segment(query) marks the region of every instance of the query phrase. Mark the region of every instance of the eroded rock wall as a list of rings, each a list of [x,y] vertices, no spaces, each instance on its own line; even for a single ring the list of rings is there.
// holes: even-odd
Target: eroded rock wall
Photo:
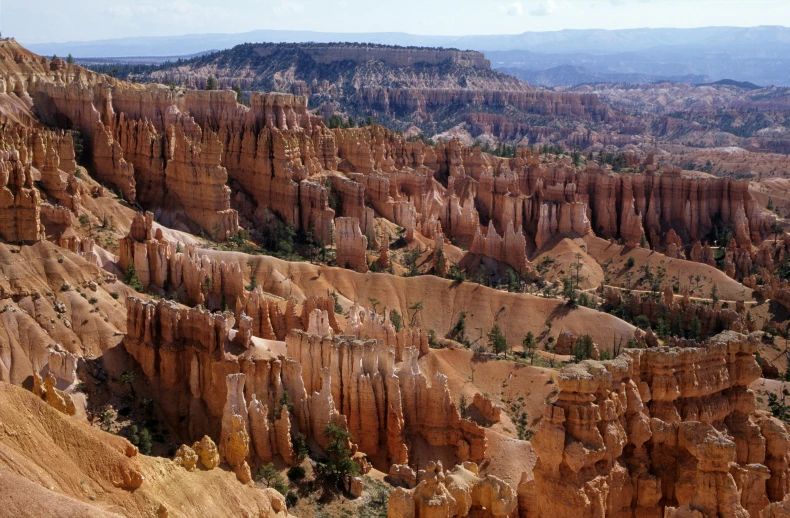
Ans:
[[[334,335],[328,314],[316,306],[311,312],[311,328],[320,330],[323,334],[310,334],[295,328],[286,335],[286,356],[276,356],[252,339],[253,322],[242,323],[235,329],[233,316],[199,309],[186,309],[166,300],[151,304],[132,297],[127,299],[128,333],[123,346],[139,362],[168,421],[185,440],[196,440],[204,435],[217,439],[221,453],[227,460],[226,448],[243,447],[247,439],[249,457],[268,462],[276,454],[289,463],[293,460],[292,437],[301,432],[324,448],[323,428],[331,423],[350,430],[360,452],[390,464],[409,464],[409,442],[418,435],[433,446],[450,448],[460,461],[482,462],[487,444],[483,428],[461,417],[449,393],[447,378],[439,373],[430,381],[417,365],[419,350],[403,341],[425,338],[421,335],[399,335],[403,365],[395,369],[396,348],[382,341]],[[247,476],[239,455],[232,453],[232,464],[242,480]],[[317,312],[324,325],[315,323]]]
[[[615,360],[601,362],[590,360],[564,368],[558,379],[559,393],[532,442],[538,456],[534,482],[526,482],[520,492],[525,495],[520,504],[521,516],[742,516],[755,516],[771,502],[782,501],[787,493],[787,465],[790,436],[781,421],[755,410],[754,395],[747,386],[761,375],[753,354],[758,346],[755,338],[726,331],[699,348],[661,348],[627,351]]]

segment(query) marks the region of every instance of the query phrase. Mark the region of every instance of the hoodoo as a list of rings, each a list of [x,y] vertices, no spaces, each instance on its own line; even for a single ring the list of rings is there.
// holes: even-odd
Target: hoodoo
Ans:
[[[12,516],[271,517],[353,516],[403,518],[785,518],[790,516],[790,238],[785,231],[790,211],[787,149],[788,91],[745,81],[769,62],[782,78],[782,27],[726,30],[740,53],[728,55],[718,28],[659,34],[644,30],[457,37],[343,33],[342,40],[368,39],[397,44],[304,42],[339,38],[321,33],[278,33],[274,42],[243,43],[225,34],[155,39],[165,57],[81,57],[81,43],[54,44],[65,58],[39,56],[12,38],[0,38],[0,482],[3,514]],[[14,20],[13,27],[65,18],[53,39],[102,19],[120,35],[125,24],[164,30],[144,14],[183,28],[211,19],[216,33],[234,9],[210,10],[208,1],[163,15],[150,6],[86,11],[83,3],[49,6],[48,15]],[[320,12],[322,26],[372,11],[349,6],[245,6],[250,21],[298,15],[306,28]],[[524,15],[522,1],[485,10],[446,5],[460,24],[470,12],[504,26]],[[697,76],[689,41],[704,42],[706,75],[752,56],[736,81]],[[528,15],[579,10],[569,20],[588,19],[581,4],[545,2]],[[133,39],[103,42],[104,52],[150,48]],[[625,1],[595,5],[599,13],[625,13]],[[632,62],[652,63],[662,54],[661,69],[645,73]],[[226,38],[215,50],[180,47]],[[526,83],[523,77],[557,85],[550,89]],[[583,59],[565,50],[584,44]],[[12,17],[31,6],[10,5]],[[688,76],[657,77],[678,69]],[[658,2],[639,6],[654,14]],[[618,47],[616,60],[602,48]]]

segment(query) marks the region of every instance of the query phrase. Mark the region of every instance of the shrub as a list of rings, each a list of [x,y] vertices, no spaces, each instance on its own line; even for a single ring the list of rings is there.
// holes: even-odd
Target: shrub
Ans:
[[[467,279],[465,271],[458,267],[458,266],[454,264],[450,266],[450,267],[446,277],[451,280],[458,283],[464,283]]]
[[[129,441],[134,445],[138,447],[140,452],[145,455],[150,455],[152,448],[152,442],[151,435],[148,429],[146,428],[139,429],[137,425],[132,425],[130,428]]]
[[[343,309],[341,305],[339,303],[339,298],[336,292],[332,291],[331,295],[334,301],[334,312],[337,314],[343,314]]]
[[[294,412],[294,406],[291,399],[289,394],[287,391],[283,391],[283,393],[279,400],[277,405],[275,408],[275,415],[278,419],[281,414],[283,407],[287,407],[290,415],[293,416]]]
[[[402,317],[398,311],[393,309],[390,313],[390,320],[395,328],[396,332],[398,332],[403,328],[402,321]]]
[[[574,360],[578,362],[591,358],[593,349],[593,343],[592,338],[588,333],[579,337],[575,345],[573,350]]]
[[[118,292],[112,291],[114,292],[110,292],[110,296],[114,299],[119,299],[120,296]]]
[[[633,257],[629,257],[625,264],[625,267],[630,269],[631,268],[635,265],[635,261]]]
[[[292,491],[288,491],[286,495],[285,496],[286,505],[287,507],[291,507],[295,506],[298,502],[299,498],[297,494],[296,493]]]
[[[284,495],[287,493],[287,486],[285,481],[281,474],[275,469],[273,462],[259,467],[256,477],[257,481],[265,484],[267,488],[272,488]]]
[[[533,333],[529,331],[523,340],[522,345],[525,355],[529,356],[532,364],[534,364],[534,359],[537,348],[537,344]]]
[[[125,273],[123,282],[132,288],[136,291],[142,293],[145,289],[137,273],[134,265],[130,264],[127,268]]]
[[[467,313],[465,311],[461,311],[459,315],[459,319],[451,330],[448,336],[451,339],[459,342],[464,344],[468,349],[470,345],[466,337],[465,333],[466,327],[466,317]]]
[[[635,325],[641,329],[643,330],[647,330],[650,326],[650,322],[647,316],[643,315],[638,315],[635,320]]]
[[[469,415],[469,410],[467,397],[463,395],[460,398],[459,406],[459,410],[460,416],[464,419],[468,419]]]
[[[305,477],[306,473],[305,469],[301,466],[294,466],[288,469],[287,475],[289,479],[295,482],[301,481]]]

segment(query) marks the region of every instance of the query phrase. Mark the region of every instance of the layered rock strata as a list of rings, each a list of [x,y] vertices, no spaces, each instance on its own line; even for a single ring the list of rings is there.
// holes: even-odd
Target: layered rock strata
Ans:
[[[402,349],[403,363],[395,369],[396,349],[382,341],[333,336],[328,316],[317,308],[311,311],[313,328],[324,330],[324,335],[312,335],[293,329],[286,337],[287,356],[275,356],[253,340],[249,323],[235,330],[233,316],[196,309],[185,309],[164,300],[154,304],[127,298],[128,333],[123,346],[140,364],[168,421],[183,438],[217,437],[222,458],[235,468],[241,480],[246,480],[246,470],[240,459],[268,462],[277,454],[290,464],[293,458],[292,436],[301,433],[325,448],[324,426],[331,423],[348,429],[354,435],[358,451],[387,463],[408,464],[410,440],[417,435],[435,447],[450,447],[460,461],[481,462],[487,445],[483,428],[461,417],[449,393],[447,378],[438,373],[430,382],[417,366],[418,350],[411,345]],[[325,325],[314,322],[320,312]],[[246,442],[249,453],[242,455]]]
[[[743,273],[751,246],[771,233],[772,216],[762,213],[748,191],[748,182],[725,179],[684,177],[675,169],[658,173],[651,165],[648,174],[620,176],[591,164],[581,171],[568,161],[547,162],[526,149],[519,149],[515,158],[500,158],[461,145],[456,139],[430,147],[420,141],[411,142],[378,126],[331,130],[307,110],[307,98],[288,94],[251,94],[249,107],[238,104],[232,91],[172,91],[163,87],[127,84],[72,66],[51,68],[30,56],[35,66],[14,66],[6,89],[29,97],[39,118],[52,125],[67,123],[82,132],[93,174],[120,190],[126,199],[153,209],[162,223],[194,229],[195,225],[217,239],[225,239],[241,226],[263,229],[275,219],[309,233],[324,244],[337,244],[339,263],[364,272],[364,238],[375,247],[374,217],[382,217],[404,228],[407,242],[419,234],[434,240],[440,233],[454,242],[524,272],[526,257],[556,238],[593,235],[620,239],[630,247],[647,240],[653,248],[664,248],[672,256],[679,257],[716,227],[733,226],[735,250],[728,254],[729,268]],[[49,157],[54,154],[54,140],[43,147],[42,178],[50,178],[53,192],[63,186]],[[19,197],[27,182],[17,173],[4,205],[35,206]],[[67,139],[58,142],[61,170],[72,167]],[[13,211],[24,216],[27,236],[35,225],[35,210]],[[12,58],[26,55],[22,48],[3,49]]]
[[[781,421],[755,410],[754,395],[747,386],[761,375],[753,355],[758,345],[754,338],[727,331],[715,337],[702,348],[661,348],[629,351],[614,360],[601,362],[590,360],[563,369],[558,380],[560,391],[532,442],[538,456],[533,481],[525,481],[520,488],[520,514],[524,516],[757,516],[769,503],[782,501],[788,492],[787,476],[790,436]]]

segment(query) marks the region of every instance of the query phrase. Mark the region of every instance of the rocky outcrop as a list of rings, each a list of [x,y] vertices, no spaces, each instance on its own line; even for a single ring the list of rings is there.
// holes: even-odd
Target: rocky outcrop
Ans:
[[[363,273],[368,271],[368,267],[366,255],[368,240],[362,233],[359,226],[359,221],[355,218],[341,218],[335,219],[336,227],[336,238],[337,254],[336,259],[338,266],[348,268]]]
[[[425,518],[437,516],[448,517],[482,516],[501,517],[510,516],[517,506],[517,496],[511,486],[492,475],[480,476],[476,464],[468,462],[456,466],[453,470],[444,472],[441,462],[430,462],[425,469],[419,471],[417,476],[418,484],[412,489],[396,488],[389,497],[388,518]]]
[[[521,228],[515,233],[512,221],[508,222],[504,237],[499,236],[491,220],[486,235],[482,235],[479,229],[475,235],[470,252],[495,259],[510,266],[520,274],[526,273],[530,268],[526,253],[526,241]]]
[[[660,513],[666,516],[755,516],[771,502],[781,501],[789,491],[786,482],[787,451],[790,435],[778,420],[755,411],[754,395],[747,386],[761,375],[753,354],[758,345],[754,338],[727,331],[715,337],[704,348],[663,348],[627,351],[615,360],[600,362],[589,360],[563,369],[558,380],[560,391],[532,442],[538,456],[534,481],[527,481],[520,507],[521,516],[650,516]]]
[[[429,348],[427,332],[422,329],[405,325],[397,332],[391,321],[389,309],[385,309],[384,315],[380,315],[355,303],[348,311],[346,328],[344,332],[364,340],[377,340],[394,351],[396,364],[403,361],[405,348],[414,347],[421,356],[428,353]]]
[[[51,406],[60,412],[73,416],[77,412],[72,396],[56,388],[57,382],[55,375],[51,372],[45,375],[43,379],[38,373],[34,372],[33,381],[33,393],[37,396],[43,399]]]
[[[286,337],[287,356],[274,356],[253,342],[250,334],[234,329],[232,315],[182,308],[171,302],[146,303],[131,297],[127,299],[128,333],[123,346],[140,363],[167,420],[183,438],[218,437],[220,456],[234,468],[241,481],[247,480],[248,469],[242,461],[253,456],[266,462],[278,454],[289,464],[293,458],[292,436],[301,433],[325,448],[324,426],[331,423],[349,430],[355,439],[354,449],[369,456],[382,455],[389,463],[408,464],[410,441],[417,435],[433,446],[451,447],[460,461],[481,462],[487,445],[483,428],[461,417],[450,395],[445,376],[438,374],[430,380],[418,369],[416,344],[428,343],[424,333],[403,332],[381,340],[333,336],[331,321],[325,311],[316,307],[310,311],[312,327],[325,331],[315,336],[294,328]],[[396,351],[402,358],[402,367],[395,369]],[[353,330],[366,328],[356,320]],[[319,315],[325,324],[314,323]],[[203,459],[198,447],[192,448]]]
[[[19,158],[19,152],[15,150],[11,152],[5,151],[0,152],[0,238],[10,242],[23,241],[37,241],[42,238],[43,228],[40,221],[40,195],[37,189],[33,188],[33,178],[29,168],[25,168]]]
[[[493,403],[489,397],[480,393],[476,393],[473,399],[472,403],[479,412],[483,419],[488,423],[496,423],[500,421],[502,407]]]
[[[417,364],[418,351],[411,347],[404,348],[402,368],[395,369],[395,350],[379,340],[350,340],[339,337],[332,339],[294,331],[287,337],[288,355],[301,365],[302,376],[307,394],[325,394],[333,402],[332,406],[346,418],[349,430],[357,440],[360,450],[370,456],[385,453],[387,459],[396,464],[408,464],[410,435],[419,434],[433,446],[453,446],[460,460],[482,461],[486,440],[482,428],[467,420],[462,419],[449,394],[446,377],[438,373],[430,383]]]

